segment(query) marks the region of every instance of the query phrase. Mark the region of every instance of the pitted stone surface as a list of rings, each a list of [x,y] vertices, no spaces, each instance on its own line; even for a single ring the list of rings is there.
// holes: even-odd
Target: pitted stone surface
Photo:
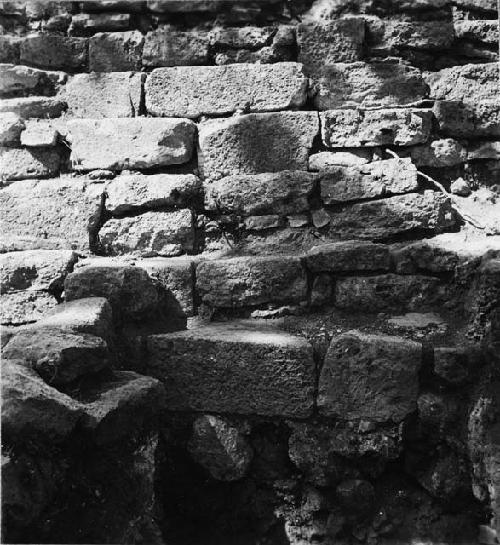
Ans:
[[[181,32],[172,30],[172,28],[161,28],[147,33],[145,40],[142,58],[142,62],[144,66],[152,67],[167,66],[193,66],[207,64],[211,37],[209,33],[200,31],[192,32]]]
[[[276,172],[282,170],[307,170],[307,166],[309,151],[319,130],[318,114],[314,112],[279,112],[281,113],[252,114],[220,120],[208,121],[199,125],[199,164],[205,178],[216,179],[235,174],[252,174],[264,172]]]
[[[63,72],[45,71],[30,67],[11,64],[0,64],[0,97],[35,95],[53,95],[57,91],[58,87],[64,83],[67,75]]]
[[[183,120],[142,118],[130,119],[108,118],[100,120],[86,119],[68,121],[68,128],[70,133],[72,154],[71,158],[73,169],[78,170],[107,169],[112,170],[133,169],[184,163],[191,158],[195,126],[191,121]]]
[[[106,32],[96,34],[89,39],[89,68],[90,72],[112,72],[140,70],[142,53],[144,42],[144,36],[138,31],[127,31],[123,32]]]
[[[319,380],[318,406],[321,414],[350,419],[360,419],[377,422],[400,421],[417,408],[418,384],[418,375],[422,358],[421,344],[401,338],[378,335],[367,335],[357,331],[351,331],[333,339],[328,350]]]
[[[66,103],[62,100],[56,97],[22,97],[18,98],[4,99],[0,101],[0,112],[10,112],[15,114],[24,119],[33,118],[53,118],[60,117],[66,109]]]
[[[320,152],[313,154],[309,157],[309,170],[316,171],[320,171],[329,170],[330,167],[334,166],[350,166],[363,165],[370,162],[372,159],[373,153],[371,149],[352,148],[339,151]]]
[[[4,181],[11,181],[42,177],[54,176],[58,174],[61,162],[61,159],[58,151],[52,149],[36,148],[5,148],[0,148],[0,178]]]
[[[256,325],[246,322],[242,325],[234,322],[228,324],[217,324],[165,335],[155,335],[147,338],[147,373],[171,385],[167,390],[167,409],[175,410],[213,411],[249,415],[304,417],[311,415],[313,404],[314,365],[312,348],[306,340],[292,336],[269,326]]]
[[[33,148],[48,148],[56,146],[59,136],[59,134],[54,122],[50,120],[40,119],[30,119],[25,121],[25,129],[21,134],[21,145]]]
[[[465,147],[454,139],[448,138],[443,138],[432,142],[426,145],[413,146],[410,150],[403,153],[405,155],[409,154],[413,163],[417,166],[433,167],[438,168],[448,167],[464,163],[467,159],[467,151]]]
[[[39,320],[48,312],[57,306],[57,299],[49,293],[44,291],[35,291],[26,290],[2,294],[0,301],[0,323],[4,325],[19,326]]]
[[[466,101],[436,101],[433,108],[433,111],[438,123],[439,129],[443,134],[459,138],[469,138],[485,136],[500,136],[500,99],[486,99],[478,101],[472,101],[469,96]]]
[[[320,113],[322,139],[324,144],[329,147],[354,147],[388,145],[409,146],[422,143],[428,140],[432,126],[433,115],[430,110],[405,108],[401,109],[362,110],[356,109],[331,110]]]
[[[307,80],[302,71],[302,65],[295,63],[278,63],[267,65],[239,64],[222,66],[158,68],[149,75],[146,84],[146,105],[148,112],[157,116],[198,118],[202,115],[224,115],[242,109],[248,112],[265,112],[299,107],[303,105],[306,98]]]
[[[52,34],[36,34],[25,37],[20,44],[20,60],[22,64],[35,66],[40,68],[55,69],[68,69],[73,70],[85,68],[88,56],[88,44],[86,38],[81,38],[69,37]]]
[[[461,38],[496,45],[499,40],[499,28],[497,22],[494,20],[462,20],[454,22],[454,28],[457,38]]]
[[[17,115],[14,113],[9,112],[0,114],[0,146],[16,144],[20,144],[20,137],[21,133],[25,127],[24,121]]]

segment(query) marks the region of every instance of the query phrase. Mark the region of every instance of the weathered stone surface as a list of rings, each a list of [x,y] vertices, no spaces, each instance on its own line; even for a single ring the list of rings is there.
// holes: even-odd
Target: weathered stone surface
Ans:
[[[329,170],[330,167],[334,166],[353,166],[362,165],[371,162],[373,154],[372,149],[359,149],[353,148],[340,151],[317,152],[309,157],[309,170],[318,171]]]
[[[293,257],[244,257],[198,263],[196,271],[196,287],[204,303],[214,307],[231,308],[238,308],[259,305],[267,303],[295,303],[305,299],[307,287],[306,277],[299,258]]]
[[[22,361],[5,359],[2,365],[2,433],[11,440],[18,438],[27,438],[39,435],[49,440],[60,440],[65,438],[74,428],[81,415],[81,409],[78,403],[66,395],[45,383],[33,369],[24,365]]]
[[[61,177],[44,180],[22,180],[11,184],[0,191],[0,214],[9,231],[5,228],[3,237],[5,246],[12,249],[61,248],[84,249],[88,247],[87,223],[99,203],[99,193],[93,193],[93,188],[99,189],[98,185],[91,184],[88,180],[76,178]]]
[[[47,292],[41,291],[27,291],[21,291],[2,294],[0,298],[0,320],[2,325],[9,325],[16,326],[36,321],[43,317],[48,311],[57,305],[57,301],[55,297]]]
[[[20,144],[20,137],[21,133],[25,127],[23,120],[17,115],[10,112],[0,114],[0,146],[16,144]]]
[[[465,351],[458,348],[442,347],[436,347],[434,350],[434,373],[447,382],[454,385],[463,383],[468,378],[468,366],[467,355]]]
[[[49,120],[31,119],[25,122],[25,129],[21,134],[21,144],[26,147],[42,148],[53,147],[57,144],[59,134],[53,123]]]
[[[125,30],[129,27],[130,21],[130,14],[126,13],[101,13],[97,14],[79,13],[73,15],[71,19],[70,33],[77,31],[83,31],[120,30]]]
[[[355,237],[375,240],[382,239],[398,234],[420,229],[428,230],[436,233],[443,232],[455,225],[456,219],[449,200],[443,194],[427,191],[422,194],[414,194],[400,195],[371,202],[353,204],[340,211],[330,212],[329,232],[334,236],[341,238]]]
[[[24,365],[33,367],[47,383],[57,385],[66,384],[84,375],[102,370],[109,365],[109,352],[105,341],[97,336],[81,333],[74,333],[56,328],[27,328],[18,332],[9,342],[4,349],[4,358],[24,360]]]
[[[499,78],[498,69],[498,63],[492,62],[493,63],[475,64],[471,64],[446,68],[437,72],[427,74],[426,81],[430,88],[430,97],[439,100],[470,100],[472,96],[477,101],[484,99],[498,99]]]
[[[144,42],[144,36],[138,31],[126,31],[124,32],[108,32],[96,34],[89,39],[89,70],[92,72],[113,72],[141,70],[141,59]]]
[[[314,364],[311,347],[307,341],[271,327],[247,322],[240,326],[237,321],[226,324],[209,326],[171,334],[150,336],[147,340],[147,373],[156,377],[170,385],[167,389],[167,409],[174,410],[210,411],[271,416],[305,417],[311,414],[313,405]]]
[[[482,99],[472,103],[469,98],[466,102],[454,101],[436,101],[433,108],[433,111],[438,122],[439,130],[444,134],[456,137],[463,137],[500,136],[500,100],[490,100]]]
[[[446,328],[447,324],[443,318],[434,312],[427,312],[423,313],[419,312],[410,312],[403,315],[395,316],[387,320],[387,323],[396,328],[402,330],[410,331],[423,330],[430,328]]]
[[[21,38],[17,36],[5,35],[0,35],[0,63],[6,63],[19,64],[20,50],[20,46]]]
[[[495,0],[456,0],[456,4],[467,9],[476,10],[492,11],[494,12],[498,9]]]
[[[66,108],[66,103],[58,98],[46,97],[23,97],[19,98],[3,99],[0,103],[0,112],[10,112],[15,114],[24,119],[33,118],[53,118],[61,116]]]
[[[278,113],[255,114],[233,117],[228,119],[208,121],[199,125],[199,162],[203,175],[207,178],[216,179],[235,174],[251,174],[265,172],[275,172],[283,170],[306,170],[309,151],[319,130],[319,120],[316,112],[282,112]]]
[[[450,192],[453,194],[465,197],[469,196],[471,192],[471,188],[467,181],[460,177],[459,177],[450,184]]]
[[[454,22],[454,26],[456,37],[469,40],[476,42],[481,42],[489,44],[497,44],[499,40],[499,30],[497,22],[494,20],[462,20]]]
[[[147,33],[145,40],[142,58],[142,62],[144,66],[152,67],[167,66],[191,66],[207,64],[210,42],[210,34],[205,32],[182,32],[176,31],[171,28],[161,28]]]
[[[327,65],[339,62],[352,62],[361,59],[363,54],[363,46],[365,35],[365,20],[361,17],[344,17],[344,18],[322,24],[302,23],[297,26],[297,43],[299,50],[298,61],[303,63],[306,71],[309,75],[313,75]]]
[[[415,273],[423,270],[435,273],[453,272],[460,261],[459,254],[454,248],[448,249],[444,246],[440,246],[438,241],[430,239],[402,245],[397,245],[390,248],[393,262],[398,273]]]
[[[147,5],[148,9],[154,12],[164,13],[189,13],[198,12],[202,13],[209,12],[217,12],[220,8],[222,3],[221,0],[190,0],[179,2],[176,0],[147,0]]]
[[[71,158],[74,170],[110,169],[108,170],[137,169],[183,163],[189,160],[192,154],[195,126],[191,121],[183,120],[141,118],[129,119],[109,118],[100,120],[86,119],[68,121],[68,128],[70,133],[72,154]]]
[[[500,141],[489,141],[487,142],[480,142],[470,147],[467,154],[467,158],[470,160],[485,159],[500,159]]]
[[[4,181],[10,181],[28,179],[32,178],[53,176],[58,174],[61,161],[59,153],[53,149],[33,148],[29,149],[25,148],[0,148],[0,179]]]
[[[367,63],[359,61],[354,63],[337,63],[325,67],[318,79],[318,91],[314,98],[315,105],[321,110],[326,110],[343,107],[401,106],[415,103],[427,96],[428,88],[419,70],[409,66],[392,62],[377,62]]]
[[[330,243],[317,246],[307,253],[305,257],[305,263],[308,269],[313,272],[336,272],[389,270],[391,266],[391,261],[389,248],[385,245],[353,240],[334,243]]]
[[[0,97],[26,96],[31,94],[38,95],[53,95],[57,91],[58,87],[64,83],[66,79],[66,74],[62,72],[45,71],[30,67],[11,64],[0,64]]]
[[[350,331],[333,339],[327,352],[319,381],[318,404],[320,413],[326,416],[334,416],[346,419],[361,419],[369,421],[382,422],[390,421],[398,422],[417,409],[418,381],[418,373],[421,365],[422,349],[420,344],[402,338],[378,335],[369,335],[356,331]]]
[[[87,39],[83,38],[68,37],[54,34],[37,34],[30,35],[23,39],[20,46],[20,60],[22,64],[32,65],[40,68],[57,69],[68,69],[73,70],[86,68],[88,54],[88,46]]]
[[[357,109],[329,110],[320,114],[322,139],[324,144],[329,147],[354,147],[388,145],[410,146],[424,142],[428,140],[432,126],[433,113],[429,110],[410,108],[398,109],[361,110]]]
[[[403,309],[414,310],[434,304],[442,303],[445,296],[445,291],[437,278],[419,275],[409,276],[401,276],[393,274],[386,274],[377,276],[363,277],[353,277],[338,279],[335,288],[335,306],[344,309],[361,309],[372,312],[387,310],[399,310]]]
[[[78,74],[71,77],[60,96],[68,105],[67,115],[72,117],[93,118],[116,117],[134,117],[138,112],[141,99],[143,74],[131,72],[111,72],[105,73]]]
[[[356,200],[374,198],[394,194],[405,193],[414,191],[418,188],[417,171],[415,166],[410,159],[390,159],[375,162],[359,167],[338,167],[329,169],[328,172],[322,174],[320,184],[321,197],[324,204],[331,205]]]
[[[253,451],[242,433],[226,419],[210,415],[203,415],[194,421],[192,434],[189,440],[188,449],[191,457],[208,471],[213,478],[223,481],[233,481],[241,479],[246,474],[253,456]]]
[[[282,218],[278,215],[271,215],[267,215],[249,216],[244,219],[244,223],[245,229],[249,230],[260,231],[264,230],[277,228],[282,225]]]
[[[277,29],[269,27],[243,26],[245,27],[221,28],[217,28],[211,32],[211,42],[214,46],[227,48],[242,49],[255,49],[266,46]]]
[[[265,173],[253,175],[233,175],[208,184],[205,189],[205,207],[209,210],[218,211],[222,213],[233,213],[247,215],[274,214],[293,214],[302,212],[309,209],[308,199],[315,187],[318,179],[317,175],[302,171],[283,171],[275,173]]]
[[[429,144],[425,145],[416,146],[405,152],[404,155],[408,154],[415,165],[421,167],[421,166],[439,168],[448,167],[464,163],[467,159],[467,150],[460,143],[453,139],[448,138],[435,140]]]
[[[112,213],[117,215],[148,210],[185,207],[200,199],[202,187],[200,180],[193,174],[168,174],[146,175],[133,175],[122,175],[115,178],[106,184],[106,191],[108,196],[106,200],[106,208]]]
[[[304,103],[306,98],[307,80],[302,71],[301,65],[294,63],[276,63],[269,65],[238,64],[225,66],[186,67],[161,68],[153,70],[146,81],[146,108],[152,115],[163,116],[196,118],[202,115],[221,115],[231,113],[243,108],[246,112],[266,112],[301,107]]]

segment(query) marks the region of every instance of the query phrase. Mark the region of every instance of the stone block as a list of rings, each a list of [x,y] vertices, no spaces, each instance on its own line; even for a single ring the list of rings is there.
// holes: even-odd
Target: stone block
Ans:
[[[442,304],[445,298],[445,291],[438,278],[420,275],[404,276],[392,274],[385,274],[376,276],[337,278],[335,289],[335,304],[338,308],[351,310],[362,309],[366,312],[376,312],[392,310],[397,311],[404,310],[416,310],[435,304]]]
[[[57,301],[55,297],[48,292],[27,290],[2,294],[0,297],[0,323],[3,325],[17,326],[37,321],[53,308],[57,306]]]
[[[72,15],[71,20],[70,33],[86,31],[88,32],[122,30],[128,29],[130,22],[130,14],[126,13],[94,13],[90,14],[86,13],[79,13]]]
[[[375,62],[367,63],[359,61],[354,63],[337,63],[325,67],[317,79],[317,92],[313,99],[316,107],[321,110],[349,107],[367,107],[382,106],[391,107],[409,105],[419,101],[426,97],[428,93],[428,87],[424,81],[419,70],[410,66],[393,62]]]
[[[9,112],[15,114],[23,119],[36,118],[53,118],[60,117],[66,109],[66,103],[61,99],[53,97],[23,97],[19,98],[3,99],[0,103],[0,112]]]
[[[360,60],[364,53],[363,48],[365,36],[365,21],[363,17],[344,17],[344,18],[319,24],[311,23],[300,23],[297,28],[297,43],[299,50],[298,59],[304,66],[305,70],[309,75],[313,75],[319,71],[325,66],[339,62],[352,62]]]
[[[142,57],[142,65],[149,67],[172,66],[192,66],[208,64],[208,57],[211,37],[208,32],[195,31],[189,32],[182,32],[176,31],[171,28],[159,28],[146,34]]]
[[[0,148],[0,179],[3,181],[11,181],[42,177],[54,176],[58,174],[61,162],[61,159],[58,151],[52,149],[34,148],[5,148]]]
[[[198,118],[202,115],[222,115],[232,113],[242,108],[246,113],[253,112],[258,113],[302,107],[306,99],[307,79],[303,74],[301,65],[296,63],[276,63],[267,65],[237,64],[225,66],[187,67],[157,68],[151,73],[146,82],[146,107],[149,113],[157,116]]]
[[[229,176],[206,185],[205,190],[205,206],[207,210],[230,214],[254,215],[269,214],[295,214],[309,210],[308,198],[316,187],[318,176],[304,171],[283,171],[275,173],[266,173],[251,175],[237,175]]]
[[[378,335],[369,335],[356,331],[350,331],[333,339],[327,352],[319,380],[318,407],[321,415],[339,417],[343,419],[361,419],[374,422],[399,422],[417,409],[417,399],[419,384],[418,375],[422,359],[422,348],[420,344],[403,338]]]
[[[131,119],[108,118],[100,120],[86,119],[68,121],[71,143],[71,159],[74,170],[110,169],[108,170],[139,169],[183,163],[188,161],[192,154],[195,125],[190,121],[182,119],[177,120],[169,119],[136,118]]]
[[[0,35],[0,62],[5,63],[20,64],[20,45],[22,38],[17,36],[5,35]]]
[[[11,64],[0,64],[0,96],[5,98],[10,97],[18,97],[32,95],[54,95],[62,84],[66,81],[66,75],[64,72],[46,71],[30,67]]]
[[[453,385],[457,385],[466,381],[469,373],[467,353],[459,348],[445,347],[434,347],[434,373],[448,383]]]
[[[476,10],[480,12],[483,11],[488,11],[497,12],[497,3],[493,0],[456,0],[456,4],[461,7],[474,11]]]
[[[438,242],[434,243],[432,238],[424,241],[419,241],[403,245],[396,245],[391,248],[391,254],[397,273],[415,273],[423,270],[438,273],[453,272],[461,260],[457,251],[440,246]]]
[[[21,134],[21,144],[26,147],[39,148],[49,148],[57,145],[59,134],[53,123],[49,120],[37,119],[30,119],[25,122],[25,129]]]
[[[416,146],[407,151],[403,152],[403,156],[408,155],[416,166],[421,167],[443,168],[458,165],[464,163],[467,159],[467,151],[462,144],[451,138],[442,138],[444,139],[435,140],[429,144]]]
[[[331,110],[320,113],[322,141],[328,147],[355,147],[388,145],[403,146],[411,146],[428,141],[432,127],[433,115],[431,110],[411,108],[396,109],[361,110],[357,109]]]
[[[89,39],[89,72],[110,72],[133,71],[140,70],[142,62],[142,53],[144,42],[144,36],[138,30],[134,31],[97,33]]]
[[[70,78],[61,95],[68,106],[67,115],[71,117],[90,118],[119,117],[133,117],[138,114],[141,100],[143,75],[139,73],[129,72],[111,72],[103,73],[77,74]]]
[[[407,193],[418,189],[417,169],[410,159],[390,159],[388,160],[376,161],[360,167],[342,167],[332,168],[321,175],[320,187],[321,197],[324,204],[330,205],[363,199],[369,199],[402,193]]]
[[[281,113],[253,114],[233,117],[228,119],[208,121],[199,125],[199,164],[205,178],[216,179],[235,174],[254,174],[264,172],[277,172],[283,170],[307,170],[308,155],[319,129],[319,120],[316,112],[279,112]]]
[[[479,142],[469,147],[467,155],[468,160],[488,160],[486,159],[499,160],[500,158],[500,141],[488,141],[486,142]]]
[[[341,166],[356,166],[365,164],[371,162],[373,155],[372,149],[360,149],[352,148],[339,151],[335,151],[319,152],[314,154],[309,157],[309,170],[316,171],[321,171],[328,170],[332,167]]]
[[[0,114],[0,146],[11,145],[15,145],[20,143],[20,136],[25,127],[24,121],[17,115],[10,112]]]
[[[391,260],[389,249],[386,245],[360,241],[356,240],[324,244],[315,247],[306,254],[304,259],[306,267],[311,271],[316,273],[321,272],[341,272],[364,271],[376,271],[389,270],[391,267]]]
[[[497,22],[494,20],[462,20],[454,22],[454,28],[456,37],[459,38],[472,41],[495,45],[499,43],[499,28]]]
[[[157,256],[170,257],[193,251],[194,247],[194,230],[192,212],[188,208],[171,212],[148,212],[135,216],[108,220],[101,229],[99,233],[100,243],[105,254],[111,256],[132,254],[141,255],[145,257]]]
[[[221,260],[201,262],[197,265],[196,274],[196,288],[203,302],[211,307],[222,308],[238,308],[262,305],[268,303],[297,303],[305,299],[307,290],[306,274],[298,257],[274,256],[259,257],[246,256]]]
[[[444,20],[426,21],[405,21],[394,19],[381,21],[380,19],[371,23],[369,18],[368,25],[372,38],[375,37],[374,43],[371,44],[373,50],[381,52],[398,52],[402,49],[409,48],[416,50],[431,51],[441,51],[450,48],[455,38],[454,28],[452,22]]]
[[[21,43],[20,50],[20,60],[22,64],[31,65],[40,68],[70,70],[86,69],[88,57],[88,42],[86,38],[69,37],[53,34],[41,34],[28,35]]]
[[[482,99],[476,102],[468,100],[466,102],[454,101],[436,101],[433,108],[433,111],[437,120],[440,132],[447,135],[459,138],[468,138],[500,136],[500,100],[488,99]]]
[[[190,0],[179,2],[176,0],[147,0],[147,6],[150,11],[160,13],[214,13],[218,11],[223,3],[221,0]]]
[[[255,50],[266,46],[273,37],[277,28],[268,27],[244,26],[242,27],[217,28],[212,31],[210,37],[212,45],[218,48],[247,49]]]
[[[233,322],[229,324],[207,326],[182,332],[147,337],[147,373],[167,383],[167,408],[171,410],[206,411],[248,415],[279,416],[302,418],[310,415],[313,407],[314,375],[314,364],[311,345],[304,339],[295,337],[274,328],[248,323],[243,325]]]

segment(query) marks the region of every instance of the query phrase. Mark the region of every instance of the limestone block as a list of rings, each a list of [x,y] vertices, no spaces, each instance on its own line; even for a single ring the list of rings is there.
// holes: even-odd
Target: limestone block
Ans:
[[[285,416],[301,418],[311,415],[313,406],[314,364],[311,345],[305,340],[268,326],[242,325],[232,322],[224,325],[212,325],[177,333],[150,336],[147,340],[147,373],[170,385],[167,389],[167,406],[168,410],[211,411],[227,413],[272,416]]]
[[[416,404],[419,384],[418,377],[422,356],[421,344],[403,338],[378,335],[369,335],[356,331],[350,331],[333,339],[327,352],[319,381],[318,404],[320,413],[326,416],[334,416],[346,419],[359,419],[378,422],[398,422],[417,409]]]
[[[270,27],[245,26],[241,27],[217,28],[212,31],[210,36],[211,44],[217,47],[239,49],[251,49],[255,50],[262,47],[266,46],[272,38],[276,31],[276,28]]]
[[[190,0],[179,2],[176,0],[147,0],[147,6],[150,11],[161,13],[191,13],[195,12],[204,13],[214,13],[218,11],[222,4],[221,0]]]
[[[68,129],[70,133],[72,154],[71,158],[73,169],[78,170],[107,169],[112,170],[150,168],[156,166],[162,166],[187,162],[192,154],[195,125],[190,121],[182,119],[177,120],[169,119],[136,118],[132,119],[107,118],[101,120],[85,119],[68,121]]]
[[[480,142],[470,147],[467,156],[468,160],[487,159],[491,159],[496,160],[500,159],[500,141],[488,141],[486,142]]]
[[[4,35],[0,35],[0,63],[6,63],[19,64],[20,60],[20,44],[22,39],[18,36]]]
[[[7,293],[0,295],[0,324],[7,325],[17,326],[37,321],[41,318],[49,311],[58,305],[55,297],[47,292],[41,291],[25,291]]]
[[[202,173],[206,178],[216,179],[235,174],[252,174],[264,172],[275,172],[283,170],[306,170],[309,151],[319,130],[319,120],[316,112],[279,112],[281,113],[253,114],[233,117],[228,119],[208,121],[199,125],[199,162]]]
[[[439,168],[448,167],[464,163],[467,159],[467,150],[460,143],[453,139],[449,138],[434,140],[434,141],[426,145],[420,145],[414,147],[400,155],[411,157],[412,162],[419,167],[428,167]]]
[[[88,56],[88,42],[86,38],[69,37],[53,34],[42,34],[29,35],[21,41],[20,50],[20,60],[22,64],[35,66],[40,68],[70,70],[86,69]]]
[[[0,146],[20,144],[20,137],[21,133],[25,127],[24,121],[17,115],[11,112],[4,113],[0,113]]]
[[[497,22],[494,20],[462,20],[454,22],[454,26],[456,37],[477,42],[482,42],[488,44],[498,44],[499,38],[499,28]]]
[[[176,31],[170,28],[159,28],[156,30],[148,32],[145,39],[142,60],[142,64],[149,67],[170,66],[191,66],[208,64],[208,57],[210,42],[210,33],[198,31],[188,32],[182,32]]]
[[[458,348],[446,347],[434,347],[434,373],[441,378],[450,384],[454,385],[463,383],[467,378],[469,373],[467,355],[465,351]]]
[[[467,9],[473,10],[484,11],[491,11],[496,12],[497,8],[497,3],[493,0],[457,0],[456,3],[457,5]]]
[[[357,109],[331,110],[320,113],[322,141],[328,147],[354,147],[388,145],[409,146],[422,143],[428,140],[432,127],[433,115],[431,110],[411,108],[396,109],[361,110]]]
[[[471,101],[470,98],[466,102],[454,101],[436,101],[434,105],[433,110],[439,126],[439,129],[443,134],[460,138],[471,138],[485,136],[500,136],[500,100],[488,99],[482,99],[476,102]]]
[[[0,148],[0,180],[7,181],[21,180],[41,177],[54,176],[58,174],[61,160],[59,153],[55,150],[51,149],[35,148]]]
[[[309,170],[318,171],[328,170],[332,167],[341,166],[353,166],[362,165],[371,162],[373,154],[372,149],[360,149],[352,148],[339,151],[320,152],[313,154],[309,157]]]
[[[435,273],[453,272],[461,260],[459,254],[456,250],[446,248],[446,246],[440,246],[437,237],[436,240],[430,239],[402,245],[397,244],[390,248],[393,262],[398,273],[416,273],[423,270]]]
[[[36,118],[55,118],[61,116],[66,108],[66,103],[58,98],[52,97],[23,97],[19,98],[4,99],[0,101],[0,112],[9,112],[15,114],[23,119]]]
[[[115,30],[125,30],[129,27],[130,21],[130,14],[126,13],[101,13],[95,14],[79,13],[73,15],[71,19],[70,33],[77,31],[99,31],[106,30],[110,31]]]
[[[44,148],[56,146],[59,134],[52,122],[48,120],[30,119],[25,122],[25,129],[21,134],[21,144],[27,147]]]
[[[202,115],[222,115],[234,112],[239,109],[243,109],[247,112],[264,112],[301,107],[306,100],[307,79],[303,74],[301,65],[294,63],[276,63],[267,65],[237,64],[225,66],[184,67],[161,68],[153,70],[146,82],[146,109],[153,115],[162,116],[198,118]]]
[[[144,38],[139,31],[126,31],[124,32],[111,32],[97,33],[89,39],[89,70],[92,72],[112,72],[140,70],[142,61],[141,59],[144,42]]]
[[[66,81],[66,74],[63,72],[40,70],[35,68],[5,63],[0,65],[0,97],[15,97],[31,95],[51,95],[55,94],[57,90]]]
[[[452,44],[455,38],[454,29],[452,22],[444,20],[434,21],[402,21],[397,19],[380,21],[376,22],[377,27],[374,29],[370,23],[370,19],[368,19],[368,25],[370,30],[376,37],[374,45],[375,50],[381,50],[390,52],[397,51],[401,48],[410,48],[418,50],[431,51],[437,51],[448,49]]]

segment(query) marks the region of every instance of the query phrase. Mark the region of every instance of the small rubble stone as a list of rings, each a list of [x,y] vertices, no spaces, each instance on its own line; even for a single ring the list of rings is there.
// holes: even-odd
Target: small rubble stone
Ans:
[[[17,114],[10,112],[0,114],[0,146],[20,144],[20,136],[25,127],[24,121]]]
[[[88,54],[88,43],[86,38],[81,38],[69,37],[53,34],[37,34],[30,35],[23,39],[20,46],[20,60],[22,64],[35,66],[40,68],[69,70],[86,69]]]
[[[319,381],[318,406],[321,415],[380,422],[398,422],[417,409],[418,377],[422,356],[422,348],[420,344],[403,338],[378,335],[368,335],[353,330],[333,339],[326,355]]]
[[[353,148],[348,150],[336,151],[320,152],[313,154],[309,157],[309,170],[316,171],[321,171],[328,170],[332,167],[343,166],[359,166],[371,162],[373,154],[372,150],[368,149],[359,149]]]
[[[471,189],[469,184],[461,177],[454,180],[450,186],[451,193],[464,197],[468,197],[471,193]]]
[[[61,159],[58,151],[52,149],[36,148],[0,148],[0,179],[4,181],[13,181],[34,178],[54,176],[58,174],[61,162]]]
[[[324,208],[320,208],[311,211],[312,220],[313,224],[317,229],[321,229],[330,223],[330,217]]]
[[[17,97],[31,95],[54,95],[60,86],[65,83],[66,75],[64,72],[45,71],[30,67],[11,64],[0,64],[0,96],[5,98],[10,97]]]
[[[35,119],[26,121],[25,125],[25,129],[21,134],[21,144],[26,147],[44,148],[48,148],[56,146],[59,134],[57,130],[50,121],[44,120],[33,120]]]
[[[3,99],[0,103],[0,112],[11,112],[23,119],[36,118],[53,118],[60,117],[67,107],[66,103],[58,98],[48,97],[22,97],[20,98]]]
[[[296,214],[298,215],[287,216],[287,219],[291,228],[300,228],[309,225],[309,218],[307,214]]]
[[[472,103],[469,99],[463,102],[457,101],[436,101],[433,108],[434,114],[438,122],[439,130],[444,134],[449,135],[454,137],[471,138],[495,136],[500,136],[500,100],[488,99],[482,99]]]
[[[239,430],[227,420],[216,416],[204,415],[194,420],[192,433],[188,445],[188,450],[192,458],[207,470],[214,479],[224,481],[235,481],[244,477],[247,472],[253,456],[253,451],[245,438]]]
[[[89,70],[92,72],[115,72],[140,70],[142,62],[142,53],[144,42],[144,36],[138,31],[126,31],[124,32],[113,32],[97,33],[89,39]]]
[[[0,324],[7,325],[18,326],[37,321],[43,317],[47,312],[57,306],[57,301],[55,297],[47,292],[26,290],[15,292],[2,294],[0,298]]]
[[[208,64],[208,58],[210,42],[210,34],[205,32],[182,32],[176,31],[170,28],[161,28],[147,33],[145,40],[142,58],[143,65],[149,67],[172,66],[192,66]]]

